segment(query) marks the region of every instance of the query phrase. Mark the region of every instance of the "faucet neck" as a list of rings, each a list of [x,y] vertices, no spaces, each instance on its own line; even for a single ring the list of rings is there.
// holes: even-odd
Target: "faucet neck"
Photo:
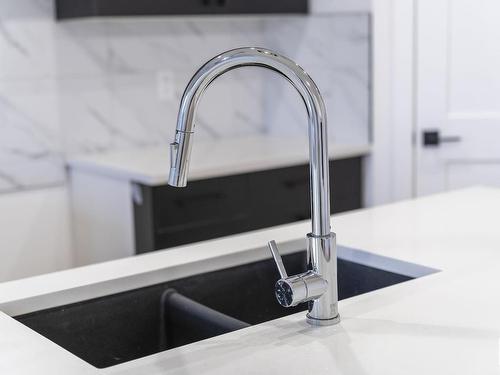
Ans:
[[[247,66],[258,66],[275,71],[287,79],[299,93],[305,105],[308,117],[309,134],[310,178],[311,183],[310,190],[311,201],[312,235],[317,237],[328,236],[330,232],[329,165],[326,109],[321,95],[317,86],[307,73],[293,61],[272,51],[262,48],[250,47],[236,49],[220,54],[201,67],[188,84],[181,101],[177,123],[176,139],[172,146],[171,170],[169,184],[176,186],[185,186],[187,181],[188,162],[191,150],[192,135],[194,131],[196,110],[200,99],[204,92],[215,79],[226,72],[236,68]]]

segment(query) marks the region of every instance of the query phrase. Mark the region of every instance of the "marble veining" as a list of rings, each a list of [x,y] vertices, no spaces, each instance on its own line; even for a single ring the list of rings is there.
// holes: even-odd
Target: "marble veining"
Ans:
[[[10,83],[0,83],[0,191],[10,191],[64,183],[64,164],[55,103],[55,94],[53,86],[48,82],[34,84],[30,82]]]
[[[111,18],[53,22],[53,0],[9,0],[0,2],[0,192],[65,183],[65,158],[75,155],[161,146],[169,142],[175,124],[179,101],[186,83],[202,62],[212,57],[218,52],[241,46],[260,45],[275,49],[300,63],[317,82],[326,100],[330,123],[330,136],[334,141],[360,144],[369,140],[369,20],[367,14],[314,14],[309,16],[193,17],[155,17]],[[298,103],[299,98],[281,78],[257,67],[229,72],[210,87],[199,107],[197,138],[214,139],[262,134],[277,134],[295,136],[306,132],[306,114]]]
[[[306,69],[318,85],[324,97],[329,117],[329,136],[335,142],[352,143],[369,140],[370,93],[369,20],[368,15],[354,15],[332,16],[319,15],[312,17],[289,17],[289,22],[269,22],[267,31],[269,48],[276,49],[293,58]],[[272,119],[271,133],[291,134],[306,131],[306,117],[293,102],[298,100],[297,95],[286,84],[274,79],[268,79],[266,89],[273,98],[280,98],[280,102],[266,100],[265,117]]]

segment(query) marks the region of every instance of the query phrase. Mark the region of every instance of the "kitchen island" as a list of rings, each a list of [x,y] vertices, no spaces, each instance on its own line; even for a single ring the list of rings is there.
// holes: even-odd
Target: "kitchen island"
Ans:
[[[266,241],[276,239],[285,254],[304,248],[304,236],[311,224],[307,221],[242,234],[32,278],[0,284],[0,371],[6,374],[246,374],[453,374],[500,374],[500,230],[500,190],[477,187],[333,216],[333,229],[337,234],[339,244],[373,254],[374,259],[385,257],[433,268],[439,272],[341,301],[338,305],[342,319],[339,325],[328,327],[313,327],[306,324],[303,312],[104,369],[95,368],[15,320],[12,316],[159,283],[167,278],[174,279],[267,258]],[[370,256],[365,255],[363,261],[370,264]]]

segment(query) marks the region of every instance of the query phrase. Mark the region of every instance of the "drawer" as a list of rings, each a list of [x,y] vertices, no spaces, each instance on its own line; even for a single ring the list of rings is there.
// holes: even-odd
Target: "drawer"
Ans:
[[[255,205],[252,210],[252,225],[253,229],[263,228],[311,218],[310,205],[310,190],[309,169],[308,165],[297,166],[255,173],[250,176],[251,191],[254,196]],[[357,158],[330,161],[330,191],[331,213],[337,213],[360,208],[362,204],[362,158]]]
[[[141,225],[137,221],[141,219],[149,223],[150,228],[141,228],[144,230],[149,231],[154,238],[149,240],[155,249],[165,248],[227,235],[248,230],[249,212],[250,203],[248,199],[249,193],[248,177],[244,175],[234,176],[190,182],[185,188],[177,188],[166,185],[158,187],[152,187],[143,186],[143,203],[147,207],[139,207],[136,203],[135,212],[136,228]],[[141,248],[150,247],[137,244],[139,253]]]

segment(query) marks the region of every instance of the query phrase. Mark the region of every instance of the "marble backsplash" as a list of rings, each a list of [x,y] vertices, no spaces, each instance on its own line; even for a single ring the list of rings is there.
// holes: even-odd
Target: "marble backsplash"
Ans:
[[[370,96],[369,57],[370,43],[368,14],[317,14],[308,16],[186,17],[115,18],[54,22],[52,0],[6,0],[0,2],[0,192],[62,184],[65,180],[65,159],[73,154],[103,152],[168,144],[172,137],[179,101],[186,83],[202,62],[224,50],[241,46],[257,45],[274,49],[294,59],[306,69],[317,83],[325,97],[330,123],[330,137],[337,142],[354,143],[369,142]],[[288,135],[307,134],[306,114],[298,96],[284,79],[264,69],[248,68],[229,72],[214,83],[202,100],[198,116],[197,137],[215,138],[236,137],[259,133]]]

